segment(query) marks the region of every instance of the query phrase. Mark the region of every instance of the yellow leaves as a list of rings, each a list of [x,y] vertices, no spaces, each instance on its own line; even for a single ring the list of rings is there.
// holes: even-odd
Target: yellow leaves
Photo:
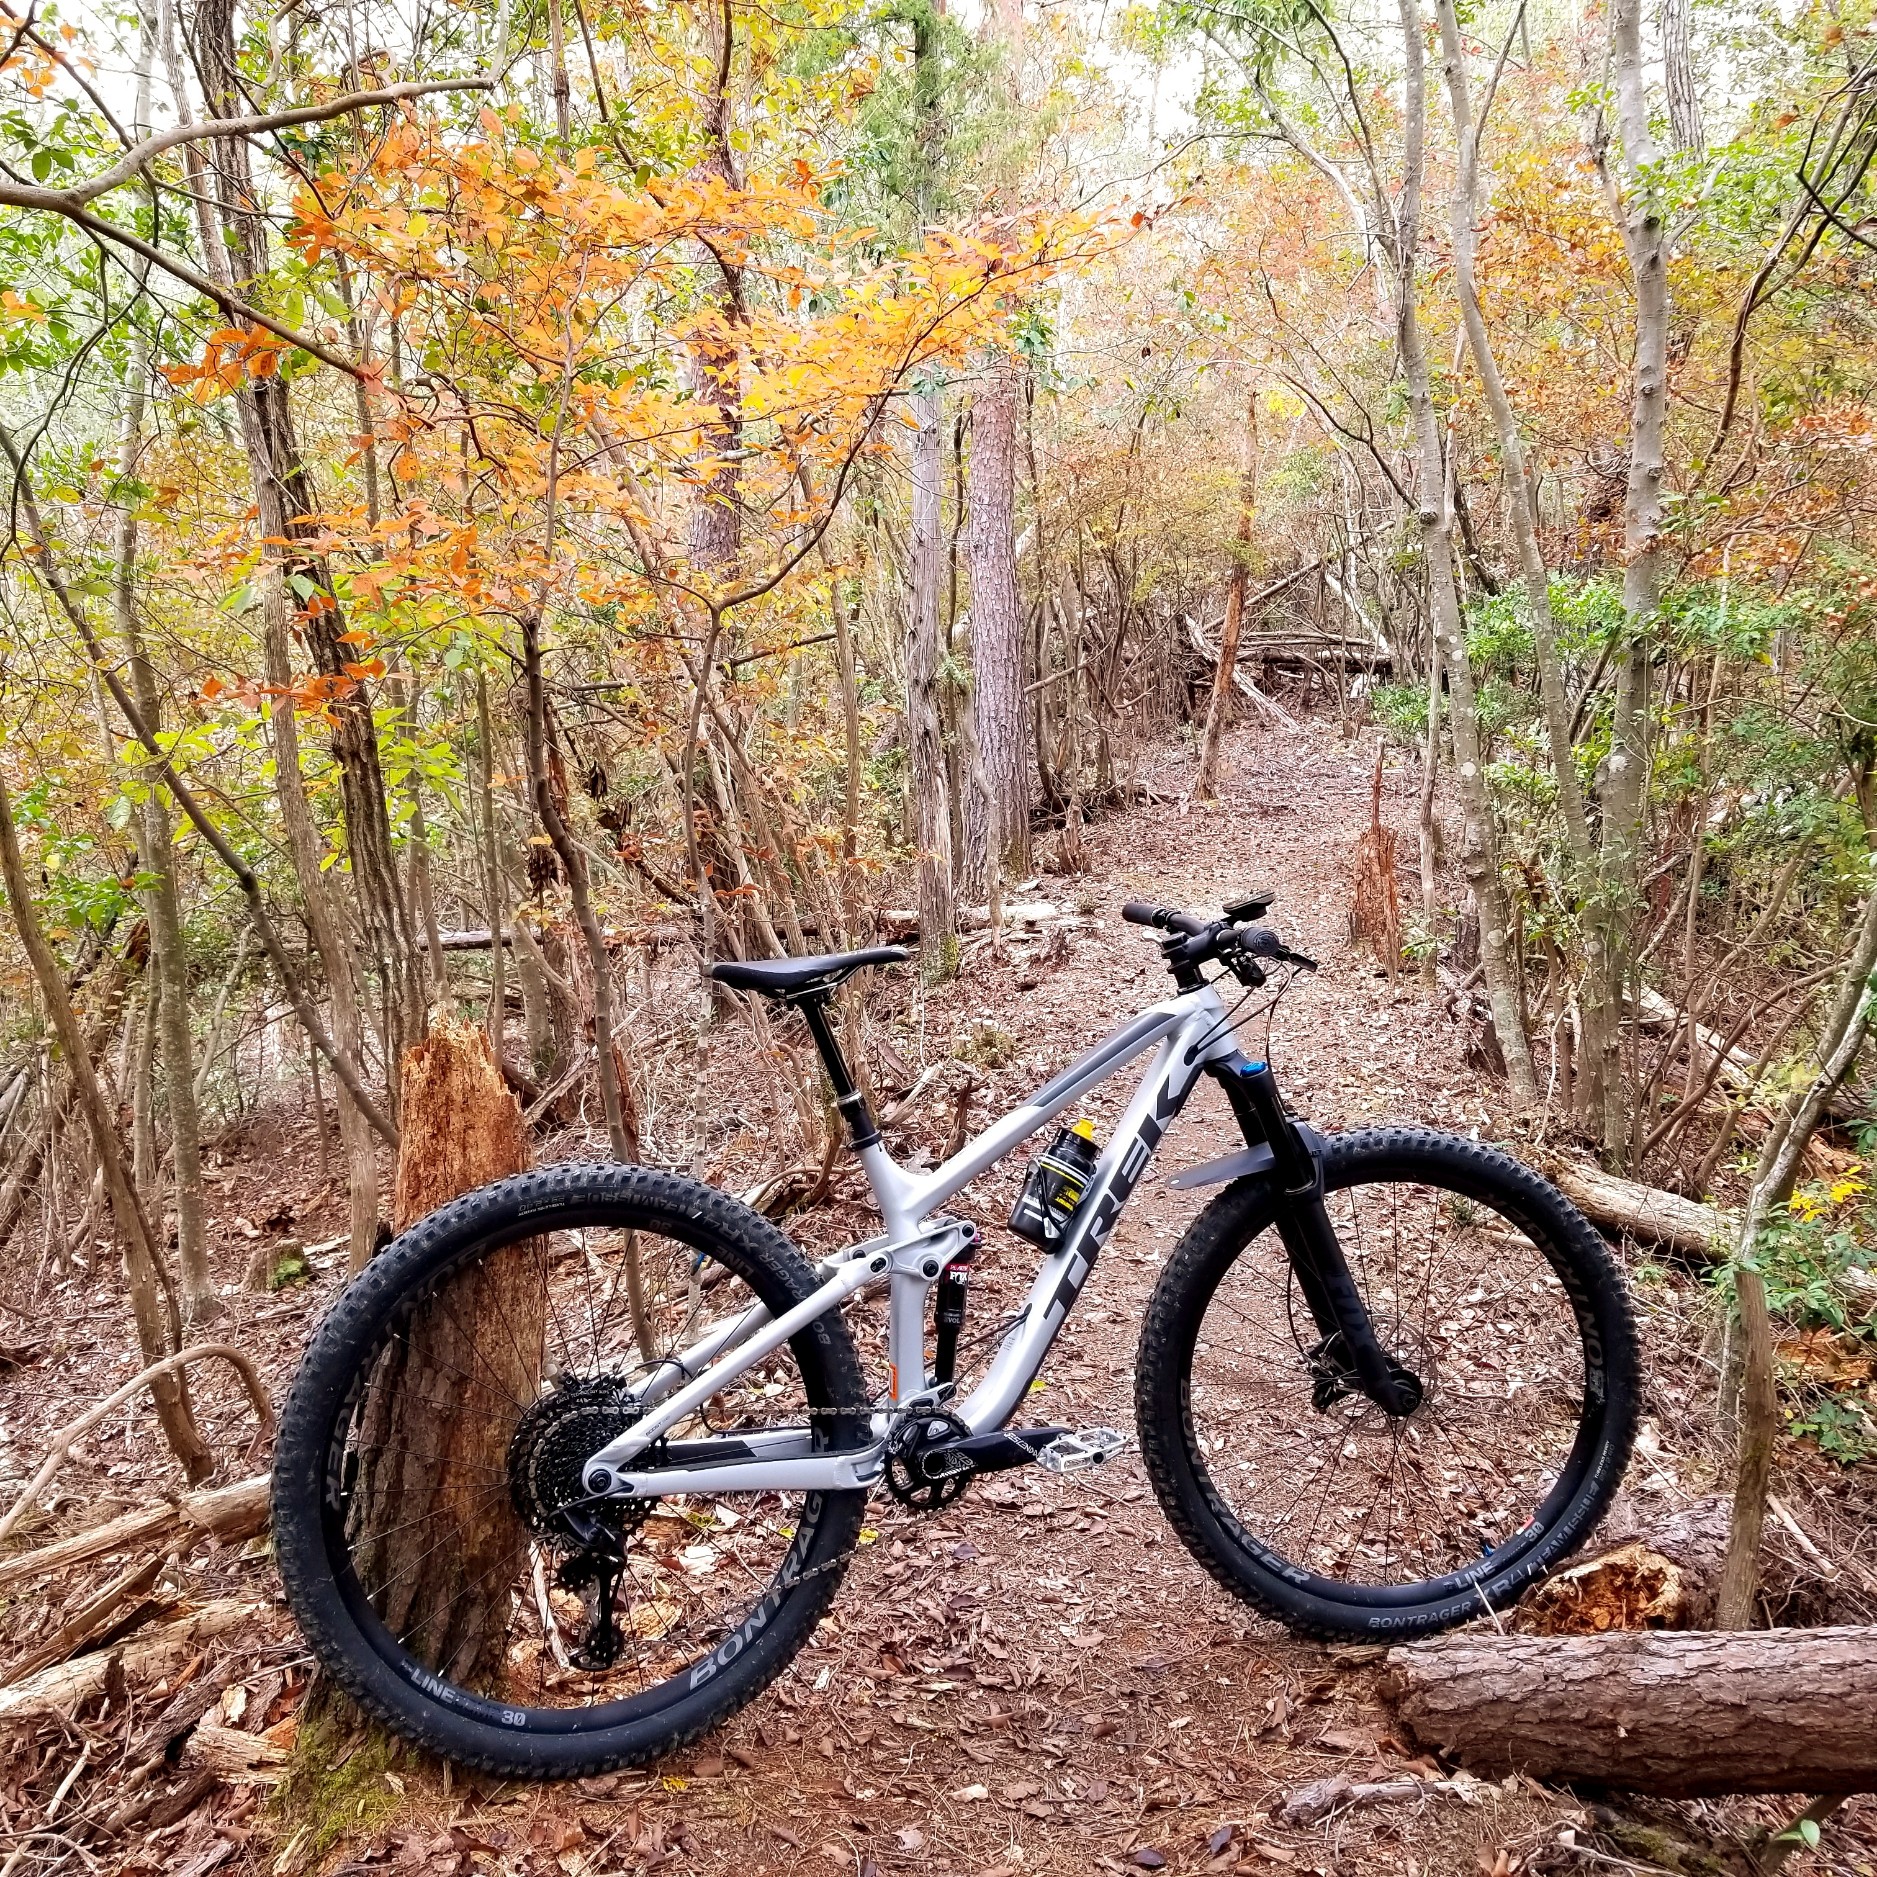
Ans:
[[[44,309],[20,295],[11,288],[0,289],[0,313],[7,322],[22,322],[35,325],[43,324],[47,317]]]
[[[1869,1188],[1863,1163],[1854,1161],[1825,1186],[1811,1185],[1795,1191],[1788,1203],[1789,1209],[1802,1223],[1811,1224],[1867,1194]]]

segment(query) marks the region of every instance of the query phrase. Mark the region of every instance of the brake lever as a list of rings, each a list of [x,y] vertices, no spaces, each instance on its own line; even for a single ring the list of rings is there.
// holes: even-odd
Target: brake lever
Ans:
[[[1248,955],[1283,963],[1314,971],[1319,968],[1316,960],[1284,946],[1275,932],[1264,926],[1240,926],[1236,933],[1236,951],[1242,957]]]

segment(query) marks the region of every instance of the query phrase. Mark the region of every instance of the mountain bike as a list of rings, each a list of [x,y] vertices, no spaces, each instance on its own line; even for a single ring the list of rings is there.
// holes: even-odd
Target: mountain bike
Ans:
[[[669,1172],[621,1163],[557,1165],[470,1192],[407,1231],[351,1283],[318,1327],[284,1406],[273,1487],[275,1550],[291,1608],[325,1669],[368,1711],[427,1750],[504,1776],[569,1777],[646,1761],[700,1736],[755,1698],[802,1648],[836,1596],[876,1487],[917,1512],[952,1505],[979,1475],[1026,1465],[1066,1474],[1106,1461],[1123,1443],[1114,1429],[1009,1426],[1150,1161],[1203,1076],[1220,1085],[1243,1141],[1169,1184],[1215,1190],[1161,1269],[1141,1328],[1134,1402],[1141,1457],[1164,1512],[1194,1557],[1229,1591],[1299,1633],[1326,1638],[1411,1638],[1501,1611],[1586,1539],[1620,1482],[1640,1395],[1636,1339],[1623,1286],[1604,1243],[1557,1189],[1501,1151],[1402,1126],[1324,1135],[1287,1110],[1270,1064],[1241,1050],[1233,1016],[1316,965],[1278,940],[1262,892],[1205,915],[1130,903],[1123,918],[1158,930],[1172,988],[929,1172],[893,1158],[840,1050],[830,1006],[836,987],[862,968],[905,962],[900,947],[712,966],[717,982],[791,1006],[811,1034],[884,1229],[811,1265],[776,1225],[726,1193]],[[1032,1163],[1010,1225],[1043,1252],[1023,1308],[991,1330],[995,1354],[968,1393],[958,1368],[979,1228],[946,1209],[967,1186],[1141,1057],[1147,1069],[1104,1145],[1083,1116]],[[883,1292],[884,1381],[870,1383],[843,1306]]]

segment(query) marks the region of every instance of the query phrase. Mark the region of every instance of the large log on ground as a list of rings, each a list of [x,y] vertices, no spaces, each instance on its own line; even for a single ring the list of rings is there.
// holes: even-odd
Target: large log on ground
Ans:
[[[1736,1226],[1732,1215],[1718,1208],[1654,1187],[1645,1186],[1582,1163],[1558,1160],[1549,1169],[1552,1180],[1591,1221],[1603,1229],[1623,1231],[1638,1239],[1702,1260],[1725,1254]]]
[[[1760,1792],[1823,1794],[1877,1790],[1877,1627],[1732,1632],[1636,1632],[1554,1638],[1492,1635],[1473,1631],[1389,1651],[1383,1689],[1414,1738],[1480,1773],[1514,1773],[1674,1797]]]

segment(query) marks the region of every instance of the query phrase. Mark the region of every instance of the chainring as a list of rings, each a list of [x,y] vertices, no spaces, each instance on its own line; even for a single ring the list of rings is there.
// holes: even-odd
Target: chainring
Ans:
[[[934,1457],[952,1443],[969,1438],[971,1430],[956,1414],[940,1409],[922,1409],[902,1418],[887,1440],[885,1477],[889,1492],[896,1501],[915,1511],[936,1512],[956,1502],[966,1490],[976,1470],[964,1454],[951,1456],[955,1464],[937,1472],[927,1472],[928,1465],[943,1463]]]
[[[565,1543],[589,1544],[593,1501],[584,1484],[585,1463],[593,1453],[628,1430],[643,1413],[625,1382],[611,1376],[563,1376],[548,1393],[524,1409],[507,1450],[507,1473],[511,1503],[519,1519],[536,1535]],[[651,1511],[652,1499],[605,1501],[605,1523],[617,1537],[637,1528]],[[577,1508],[589,1516],[570,1521],[568,1514]]]

